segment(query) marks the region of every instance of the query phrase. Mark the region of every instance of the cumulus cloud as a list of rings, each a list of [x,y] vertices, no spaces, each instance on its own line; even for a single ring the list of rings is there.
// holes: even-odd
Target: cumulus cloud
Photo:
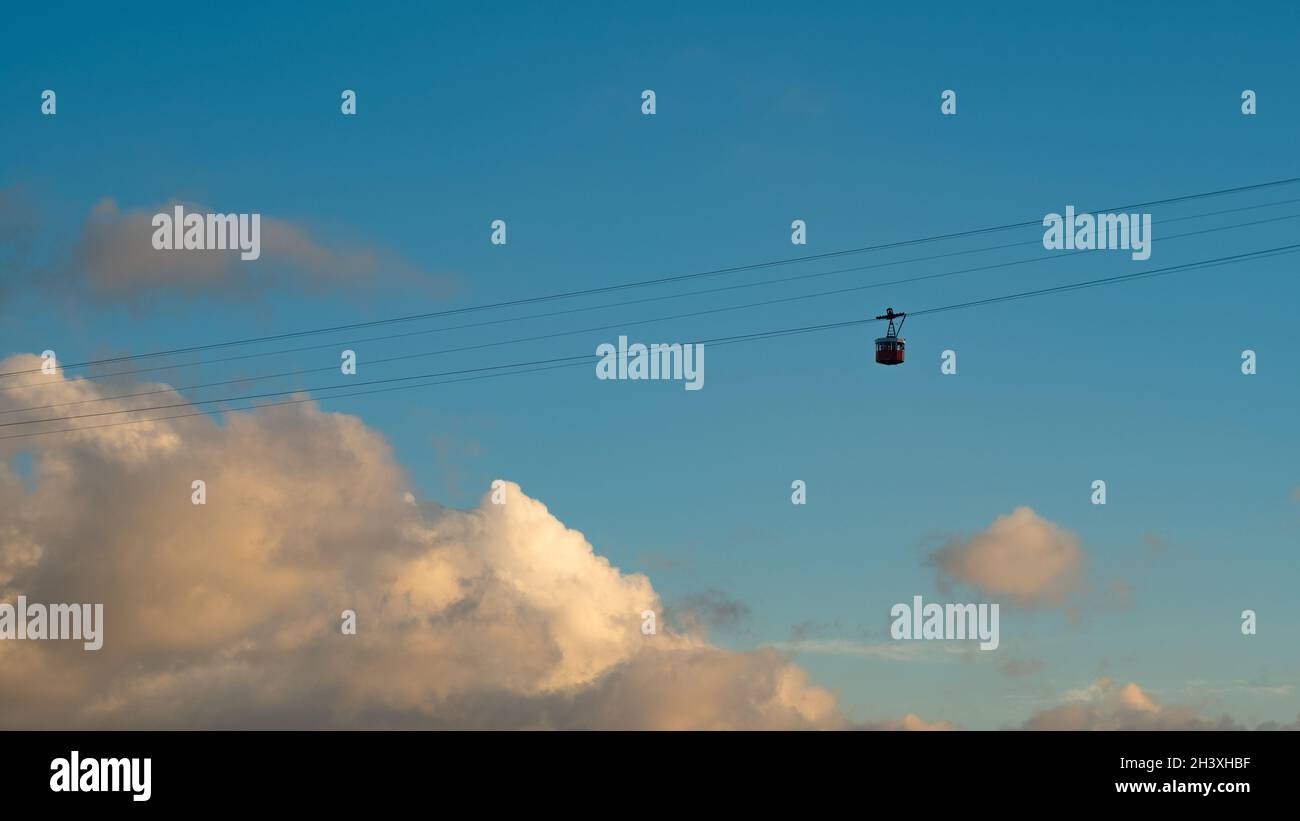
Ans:
[[[953,539],[929,556],[930,563],[939,569],[941,583],[956,582],[972,586],[987,596],[1029,606],[1064,606],[1082,586],[1085,556],[1076,535],[1041,517],[1030,508],[1021,506],[1008,515],[1000,516],[984,531],[968,539]]]
[[[506,483],[506,504],[492,504],[490,492],[471,510],[454,510],[416,499],[385,440],[356,418],[306,404],[227,414],[221,424],[206,416],[99,428],[106,419],[77,420],[68,434],[0,441],[0,602],[103,602],[105,644],[93,653],[70,641],[0,641],[0,728],[484,727],[571,728],[817,728],[845,726],[835,698],[777,649],[731,652],[661,623],[657,635],[642,635],[642,611],[663,609],[648,577],[622,572],[518,485]],[[56,377],[57,383],[0,393],[0,410],[100,398],[99,385]],[[37,367],[39,358],[23,354],[0,363],[4,372]],[[19,447],[32,454],[32,475],[20,475],[11,465]],[[357,636],[340,633],[342,611],[357,612]],[[191,504],[191,482],[206,482],[207,504]],[[119,400],[96,404],[97,409],[118,410]],[[183,400],[172,391],[160,403]]]
[[[320,242],[306,227],[264,214],[261,219],[260,258],[241,261],[239,251],[192,250],[186,251],[154,250],[152,218],[158,213],[172,214],[175,205],[182,205],[187,213],[219,212],[202,204],[172,201],[145,209],[121,209],[113,199],[105,199],[96,204],[81,229],[71,261],[64,264],[65,273],[80,290],[87,290],[99,299],[138,302],[164,295],[224,295],[248,293],[275,286],[358,289],[373,286],[383,277],[396,278],[406,285],[422,285],[439,294],[449,290],[449,277],[428,278],[403,260],[366,246]]]
[[[1242,728],[1225,715],[1217,718],[1204,716],[1197,708],[1185,705],[1163,706],[1133,681],[1121,686],[1109,677],[1103,677],[1087,687],[1066,694],[1063,703],[1035,714],[1023,724],[1023,729],[1036,730],[1222,730]]]

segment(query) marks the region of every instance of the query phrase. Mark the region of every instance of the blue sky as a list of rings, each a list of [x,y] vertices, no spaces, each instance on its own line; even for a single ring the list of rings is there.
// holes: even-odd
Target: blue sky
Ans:
[[[383,275],[359,290],[277,285],[273,266],[256,293],[160,294],[140,304],[46,294],[41,273],[10,280],[0,316],[0,355],[56,348],[65,363],[561,292],[1041,218],[1066,206],[1105,207],[1297,176],[1297,14],[1284,2],[1216,12],[1211,4],[975,7],[964,4],[898,7],[575,3],[491,8],[327,4],[311,13],[258,5],[162,6],[129,14],[58,5],[21,11],[0,36],[0,188],[21,187],[41,214],[35,259],[47,275],[98,201],[147,210],[174,198],[294,221],[324,242],[360,243],[423,273],[429,287]],[[718,589],[750,610],[747,624],[713,638],[737,649],[787,641],[803,623],[843,649],[796,656],[858,721],[910,713],[980,729],[1011,725],[1103,675],[1251,724],[1300,714],[1297,436],[1296,256],[908,320],[908,365],[887,369],[870,363],[874,325],[710,350],[702,392],[667,383],[598,383],[586,367],[323,403],[380,430],[423,495],[453,506],[473,505],[496,476],[516,481],[623,570],[646,572],[667,601]],[[1056,608],[1007,608],[997,658],[934,655],[914,662],[845,651],[887,641],[889,606],[914,596],[966,602],[975,592],[941,593],[925,556],[949,538],[978,532],[1021,505],[1079,536],[1087,557],[1088,603],[1076,619]],[[1162,220],[1300,198],[1300,186],[1156,208],[1152,260],[1094,254],[628,329],[634,341],[685,340],[859,318],[890,307],[911,310],[1295,243],[1297,219],[1162,242],[1173,233],[1300,213],[1300,202],[1162,225]],[[818,279],[358,346],[364,379],[588,353],[618,330],[383,365],[382,357],[673,314],[1043,255],[1033,246],[833,275]],[[1037,239],[1034,229],[470,317],[497,318]],[[337,362],[336,348],[159,375],[179,385]],[[998,667],[1008,658],[1039,662],[1035,673],[1010,677]],[[57,90],[58,115],[39,117],[39,92]],[[789,222],[808,222],[808,247],[790,246]],[[357,90],[358,116],[340,116],[339,92]],[[507,220],[509,245],[490,245],[488,224]],[[1239,613],[1259,612],[1259,635],[1241,636]],[[940,91],[957,90],[957,116],[939,114]],[[1259,374],[1241,375],[1240,352],[1258,351]],[[958,352],[958,375],[939,374],[942,350]],[[808,482],[808,505],[789,504],[792,480]],[[1089,503],[1092,480],[1108,481],[1108,504]],[[339,381],[319,376],[277,381],[275,389]],[[1255,89],[1259,114],[1242,116],[1240,94]],[[644,88],[657,91],[656,116],[639,112]],[[1132,588],[1126,603],[1104,595],[1117,584]]]

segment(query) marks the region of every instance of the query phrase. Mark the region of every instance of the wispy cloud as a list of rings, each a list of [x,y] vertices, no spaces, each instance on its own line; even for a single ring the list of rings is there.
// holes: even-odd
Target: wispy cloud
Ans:
[[[264,213],[260,221],[260,258],[241,261],[239,250],[158,250],[153,247],[153,215],[171,212],[179,204],[190,214],[218,211],[200,203],[170,200],[151,207],[122,208],[110,197],[95,203],[63,257],[43,260],[39,268],[45,288],[58,288],[64,298],[143,305],[171,298],[208,296],[243,297],[280,287],[297,291],[346,291],[360,293],[387,285],[418,289],[424,297],[443,297],[462,287],[460,277],[444,272],[426,273],[401,257],[364,242],[319,239],[318,233],[302,223]],[[20,253],[26,258],[40,220],[33,205],[17,188],[0,191],[0,248],[8,255]]]
[[[816,639],[812,640],[780,642],[766,645],[785,652],[874,658],[898,661],[936,661],[963,655],[965,649],[958,644],[945,642],[903,641],[890,641],[874,643],[864,643],[841,639]]]
[[[672,602],[665,612],[676,627],[686,632],[706,633],[711,630],[738,632],[748,630],[753,613],[746,604],[715,588],[685,595]]]

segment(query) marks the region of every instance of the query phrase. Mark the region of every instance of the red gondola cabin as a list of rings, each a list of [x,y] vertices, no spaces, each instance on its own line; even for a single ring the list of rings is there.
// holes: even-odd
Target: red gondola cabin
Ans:
[[[905,355],[905,340],[897,337],[885,337],[876,339],[876,352],[875,361],[880,364],[891,365],[903,364]]]
[[[875,317],[889,321],[885,337],[877,338],[875,342],[876,347],[875,360],[878,364],[891,365],[903,364],[905,356],[905,340],[897,335],[899,331],[906,313],[895,313],[892,308],[888,308],[886,314]],[[899,320],[896,328],[895,319]]]

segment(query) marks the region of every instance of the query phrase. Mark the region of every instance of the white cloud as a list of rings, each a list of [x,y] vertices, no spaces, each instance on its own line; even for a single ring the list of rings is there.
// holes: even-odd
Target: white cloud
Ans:
[[[954,581],[972,586],[988,597],[1029,606],[1065,606],[1073,593],[1082,588],[1085,557],[1076,535],[1041,517],[1028,507],[1018,507],[1010,515],[1000,516],[984,531],[968,539],[954,539],[930,555],[930,561],[940,569],[941,581]]]
[[[1196,707],[1185,705],[1164,706],[1134,682],[1120,685],[1107,676],[1085,687],[1067,692],[1063,698],[1063,703],[1036,713],[1023,725],[1023,729],[1040,730],[1131,730],[1242,729],[1226,716],[1216,718],[1205,716]]]
[[[622,572],[517,485],[507,484],[507,502],[457,511],[415,499],[385,440],[357,419],[308,404],[229,414],[220,426],[207,417],[94,429],[83,419],[74,433],[0,442],[0,601],[103,602],[105,647],[91,654],[68,642],[0,641],[0,726],[10,728],[99,727],[525,727],[810,728],[844,726],[834,697],[779,651],[730,652],[660,623],[659,635],[642,635],[641,612],[663,608],[648,577]],[[0,410],[98,397],[99,385],[57,377],[57,384],[0,393]],[[34,475],[23,480],[6,466],[19,446],[33,451]],[[358,635],[342,636],[340,614],[345,608],[357,611]],[[36,367],[39,359],[24,355],[0,363],[6,372]],[[190,504],[192,480],[207,484],[207,505]]]

